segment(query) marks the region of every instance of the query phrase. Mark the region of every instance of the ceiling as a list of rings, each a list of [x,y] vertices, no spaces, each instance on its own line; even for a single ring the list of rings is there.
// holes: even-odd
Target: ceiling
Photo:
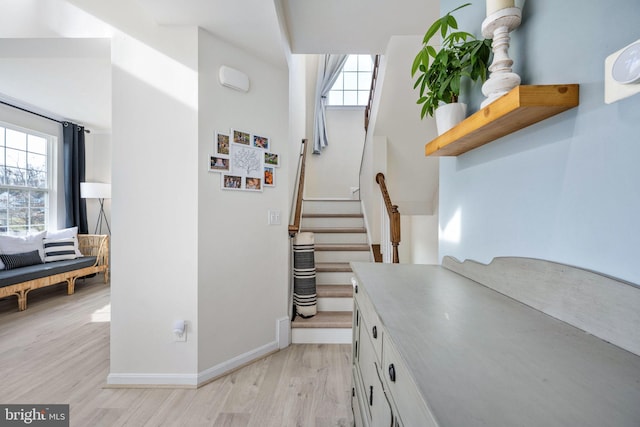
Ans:
[[[297,54],[340,53],[383,53],[392,35],[422,35],[426,23],[434,19],[439,10],[439,2],[432,0],[151,0],[135,0],[143,13],[160,25],[196,26],[277,66],[286,68],[288,51]],[[82,31],[71,38],[64,38],[70,29],[64,25],[66,19],[48,20],[42,13],[40,0],[21,0],[20,4],[8,0],[0,0],[3,10],[0,23],[0,99],[22,101],[22,106],[35,106],[38,112],[56,112],[55,117],[77,121],[96,131],[111,131],[110,45],[96,17],[74,6],[74,0],[49,0],[46,4],[66,5],[65,15],[77,18],[73,21]],[[82,75],[77,69],[90,70]],[[48,28],[51,21],[58,27]]]
[[[136,0],[157,23],[164,25],[196,25],[224,40],[228,41],[273,63],[282,65],[286,64],[287,43],[294,54],[341,53],[383,53],[392,35],[416,35],[424,33],[426,23],[431,22],[439,12],[439,1],[431,0],[229,0]]]
[[[285,20],[293,53],[305,54],[328,53],[344,53],[379,54],[384,52],[391,36],[416,35],[424,34],[427,25],[439,15],[439,0],[282,0]]]
[[[0,38],[0,100],[58,120],[69,120],[84,125],[93,132],[109,131],[111,127],[111,76],[110,43],[109,39],[29,38]]]

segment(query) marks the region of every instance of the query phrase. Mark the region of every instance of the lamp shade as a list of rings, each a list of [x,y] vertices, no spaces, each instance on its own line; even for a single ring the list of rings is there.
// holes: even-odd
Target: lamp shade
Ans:
[[[107,199],[111,199],[111,184],[105,183],[81,182],[80,187],[81,197],[84,198]]]

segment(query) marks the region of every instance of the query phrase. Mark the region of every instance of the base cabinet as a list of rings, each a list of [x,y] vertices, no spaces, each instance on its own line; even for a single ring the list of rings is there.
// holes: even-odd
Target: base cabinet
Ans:
[[[535,308],[527,303],[536,299],[536,304],[563,305],[568,301],[603,301],[608,293],[621,293],[611,299],[612,309],[586,312],[601,319],[611,314],[621,329],[630,333],[640,325],[628,318],[638,304],[627,305],[640,289],[607,277],[566,265],[522,258],[506,258],[487,265],[471,262],[458,269],[483,280],[483,284],[440,265],[411,265],[353,262],[355,327],[353,364],[354,412],[357,426],[455,427],[478,426],[505,427],[521,426],[640,427],[640,355],[626,350]],[[494,290],[492,286],[509,289],[510,295]],[[587,283],[601,290],[587,290]],[[630,310],[615,311],[626,304]]]

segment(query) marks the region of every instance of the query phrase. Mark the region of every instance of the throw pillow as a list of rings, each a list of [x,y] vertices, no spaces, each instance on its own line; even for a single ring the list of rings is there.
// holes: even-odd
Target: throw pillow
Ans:
[[[0,235],[0,253],[7,254],[12,254],[30,252],[37,249],[42,261],[44,261],[43,240],[46,232],[42,232],[25,236],[16,236]],[[4,265],[0,261],[0,269],[4,269]]]
[[[42,264],[42,260],[40,257],[38,249],[30,252],[10,254],[0,254],[0,258],[4,264],[6,270],[9,270],[21,267],[29,266],[31,265]]]
[[[77,245],[77,240],[74,236],[70,238],[58,239],[48,239],[46,237],[43,241],[44,245],[45,262],[50,262],[64,260],[77,259],[76,249]]]
[[[79,250],[77,238],[78,230],[78,226],[72,227],[59,230],[47,230],[45,238],[50,239],[55,239],[76,238],[76,244],[75,248],[76,256],[80,257],[84,255]]]

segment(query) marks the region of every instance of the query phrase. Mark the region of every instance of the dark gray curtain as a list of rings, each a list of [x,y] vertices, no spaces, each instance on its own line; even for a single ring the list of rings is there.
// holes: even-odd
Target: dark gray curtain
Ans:
[[[78,232],[84,234],[88,234],[88,226],[85,199],[81,199],[80,188],[80,183],[85,181],[85,136],[84,127],[68,122],[63,122],[63,146],[64,168],[64,182],[66,227],[78,226]]]

